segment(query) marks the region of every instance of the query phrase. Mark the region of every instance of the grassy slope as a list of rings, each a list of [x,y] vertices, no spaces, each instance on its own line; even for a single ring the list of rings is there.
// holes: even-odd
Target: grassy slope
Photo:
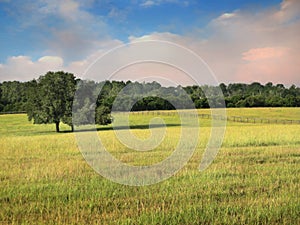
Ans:
[[[201,121],[201,137],[194,155],[187,165],[177,174],[165,182],[145,187],[132,187],[116,184],[101,177],[88,166],[77,148],[73,133],[54,133],[54,125],[33,125],[27,122],[25,115],[6,115],[0,117],[0,223],[5,224],[66,224],[174,224],[239,224],[243,223],[278,224],[300,224],[299,216],[300,206],[298,199],[300,192],[300,125],[280,125],[228,123],[223,146],[213,164],[203,172],[199,172],[198,168],[210,131],[208,119]],[[170,154],[176,145],[176,138],[180,132],[180,126],[169,126],[167,130],[166,138],[158,148],[150,152],[133,152],[120,144],[109,127],[103,127],[99,134],[107,148],[119,159],[133,165],[144,165],[157,162]],[[299,109],[228,109],[228,115],[249,116],[298,119]],[[134,115],[131,119],[135,135],[145,138],[150,134],[146,128],[151,115]],[[167,117],[166,124],[178,124],[178,119]],[[63,130],[69,129],[66,125]]]

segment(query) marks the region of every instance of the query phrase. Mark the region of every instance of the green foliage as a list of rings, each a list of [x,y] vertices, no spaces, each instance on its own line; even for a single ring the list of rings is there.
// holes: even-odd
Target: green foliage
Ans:
[[[79,80],[77,84],[76,92],[76,96],[74,96],[73,107],[73,112],[76,112],[73,116],[73,123],[76,125],[82,125],[89,124],[93,123],[95,116],[94,117],[95,107],[93,104],[96,92],[97,84],[93,81],[83,81]]]
[[[300,88],[293,85],[289,88],[285,88],[283,84],[274,85],[270,82],[265,85],[263,85],[257,82],[250,84],[234,83],[227,86],[222,82],[219,86],[222,91],[225,98],[226,107],[290,107],[300,107]],[[222,106],[221,99],[213,97],[218,95],[216,92],[217,88],[205,85],[200,87],[196,86],[189,86],[184,88],[191,97],[195,104],[197,108],[207,108],[208,106],[207,97],[210,97],[211,101],[216,108]],[[205,96],[203,90],[205,90],[205,93],[210,96]]]
[[[228,107],[300,107],[300,88],[293,85],[289,88],[285,88],[283,84],[278,84],[274,85],[270,82],[264,85],[257,82],[249,84],[236,83],[227,85],[223,83],[216,87],[205,85],[201,86],[173,87],[163,87],[158,82],[146,83],[115,81],[105,81],[98,83],[91,81],[81,81],[86,86],[84,90],[80,90],[84,95],[86,99],[80,99],[76,106],[78,111],[81,110],[86,118],[81,118],[81,123],[90,123],[95,120],[95,112],[102,112],[104,107],[108,108],[107,112],[112,110],[113,106],[115,111],[137,111],[156,110],[187,109],[192,107],[201,108],[213,108]],[[54,118],[60,118],[59,120],[72,126],[72,93],[74,93],[74,77],[70,80],[65,80],[53,78],[53,80],[47,79],[42,76],[39,80],[35,80],[23,83],[17,81],[0,83],[0,112],[17,111],[28,111],[29,119],[34,119],[35,123],[52,123]],[[98,114],[97,121],[107,121],[108,117],[101,119]],[[194,106],[188,103],[187,95],[193,101]],[[51,105],[49,99],[54,98],[55,105]],[[222,91],[225,99],[225,104],[220,94],[220,90]],[[42,85],[49,88],[44,89],[37,88]],[[51,114],[50,117],[44,115],[45,110],[49,110],[45,114]],[[102,109],[97,110],[98,107],[102,107]],[[42,107],[42,105],[47,105],[47,107]],[[47,92],[55,93],[54,95]],[[95,110],[91,111],[91,107]],[[33,111],[38,112],[34,114]]]
[[[73,121],[76,126],[91,124],[106,125],[111,123],[112,121],[110,114],[111,112],[111,106],[112,102],[109,101],[115,97],[111,95],[113,88],[110,82],[95,83],[94,81],[83,81],[79,80],[77,86],[76,95],[73,104]]]
[[[73,74],[67,73],[61,71],[59,72],[49,72],[45,75],[40,77],[37,81],[32,81],[29,88],[28,93],[29,98],[27,112],[29,120],[33,120],[35,124],[39,124],[56,123],[56,131],[59,132],[59,123],[63,122],[67,124],[72,127],[72,103],[75,91],[76,83],[75,78]]]
[[[22,83],[18,81],[5,81],[7,82],[3,82],[0,86],[0,111],[7,112],[14,111],[25,111],[26,107],[27,100],[28,100],[26,95],[27,83]]]
[[[112,119],[110,115],[110,109],[106,106],[100,106],[96,108],[95,122],[96,124],[105,125],[110,124],[112,121]]]

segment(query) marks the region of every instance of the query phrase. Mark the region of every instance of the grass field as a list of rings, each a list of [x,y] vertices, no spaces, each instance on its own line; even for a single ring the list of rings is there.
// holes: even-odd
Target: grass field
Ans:
[[[222,147],[213,163],[202,173],[198,169],[210,132],[210,119],[200,119],[200,139],[193,157],[181,171],[166,181],[149,186],[133,187],[114,183],[100,176],[87,164],[77,147],[74,134],[68,132],[54,133],[55,125],[33,125],[27,121],[26,115],[0,115],[0,224],[300,224],[300,125],[259,124],[228,122]],[[99,127],[98,134],[109,151],[118,159],[132,165],[146,165],[158,162],[172,153],[180,135],[180,127],[177,117],[163,116],[167,126],[165,138],[157,148],[148,152],[136,152],[124,146],[119,142],[110,126]],[[300,109],[295,108],[265,109],[228,109],[227,114],[233,116],[246,116],[300,120]],[[130,118],[133,133],[142,139],[149,136],[148,123],[152,115],[133,114]],[[67,131],[70,127],[62,126],[62,131]],[[199,113],[206,113],[210,110],[200,110]],[[153,132],[163,128],[153,128]]]

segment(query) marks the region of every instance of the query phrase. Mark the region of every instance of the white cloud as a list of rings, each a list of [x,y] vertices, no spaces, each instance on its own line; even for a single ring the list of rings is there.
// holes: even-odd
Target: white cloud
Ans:
[[[144,2],[141,4],[141,6],[146,7],[155,6],[153,5],[157,5],[160,3],[156,2],[155,2],[151,0],[148,0]]]
[[[284,0],[279,9],[273,8],[258,12],[251,12],[244,10],[239,10],[222,14],[210,22],[205,28],[201,28],[200,36],[195,27],[195,31],[185,35],[180,35],[169,33],[161,33],[155,32],[139,37],[129,36],[130,43],[146,40],[161,40],[173,42],[186,47],[197,53],[210,67],[214,72],[219,82],[254,82],[252,81],[292,84],[300,85],[300,48],[299,44],[300,30],[300,1],[294,0]],[[59,57],[43,57],[35,62],[26,56],[12,57],[4,64],[0,65],[0,80],[13,79],[27,80],[38,76],[50,70],[58,70],[62,69],[72,72],[80,78],[85,70],[98,57],[110,49],[123,43],[119,40],[113,40],[108,37],[100,37],[93,31],[89,32],[84,26],[89,21],[94,21],[93,17],[80,9],[80,3],[73,5],[74,0],[70,0],[59,13],[63,15],[66,23],[71,25],[70,29],[52,29],[53,41],[48,44],[53,49],[45,55],[55,55]],[[138,78],[138,73],[152,74],[158,74],[159,70],[175,80],[181,75],[172,68],[168,70],[165,66],[156,65],[153,69],[148,64],[131,67],[118,75],[131,74]],[[63,61],[68,54],[83,56],[69,62]],[[71,13],[78,13],[79,17],[84,18],[82,22],[74,22]],[[47,5],[50,15],[53,10],[49,0]],[[102,21],[98,21],[95,26],[101,28]],[[154,1],[159,4],[164,1]],[[152,49],[144,49],[141,51],[147,51]],[[180,56],[170,55],[175,58]],[[114,60],[122,60],[117,58]]]
[[[39,64],[40,63],[49,64],[52,65],[50,64],[58,65],[62,66],[63,64],[63,59],[59,57],[53,56],[45,56],[38,59]]]
[[[92,78],[84,75],[85,71],[100,57],[112,49],[123,44],[120,40],[107,40],[105,41],[99,42],[99,48],[96,48],[94,52],[82,60],[74,61],[67,63],[59,56],[44,56],[35,61],[34,61],[28,56],[18,56],[10,57],[4,64],[0,64],[0,81],[11,80],[27,81],[32,79],[37,78],[42,75],[49,71],[57,71],[62,70],[73,73],[76,77],[81,78],[85,78],[90,79]]]
[[[80,6],[84,3],[80,3],[74,0],[68,0],[64,1],[54,1],[56,7],[53,12],[58,14],[57,17],[61,17],[64,26],[59,25],[54,28],[49,29],[52,34],[51,38],[47,42],[49,46],[48,52],[51,54],[58,54],[69,60],[67,61],[82,59],[93,53],[95,50],[100,48],[101,44],[109,38],[106,25],[101,18],[91,14],[84,10]],[[51,8],[54,3],[51,1],[47,0],[47,6],[45,7]]]
[[[123,47],[121,51],[112,52],[106,57],[104,61],[100,61],[93,66],[87,75],[92,79],[97,80],[108,79],[112,75],[114,76],[109,79],[138,80],[142,77],[152,77],[153,80],[159,76],[166,81],[168,79],[173,82],[184,85],[191,84],[196,84],[193,78],[197,77],[199,82],[203,84],[207,83],[211,84],[215,84],[211,73],[204,63],[192,54],[190,50],[185,48],[187,40],[185,37],[169,33],[155,33],[139,37],[130,37],[130,42],[128,46]],[[112,71],[117,72],[112,74]]]
[[[258,12],[251,12],[243,10],[223,14],[216,19],[212,21],[204,31],[210,34],[206,40],[201,43],[197,41],[198,37],[193,37],[196,41],[189,46],[193,49],[197,49],[197,53],[202,56],[215,72],[220,82],[249,82],[258,81],[263,83],[268,81],[281,82],[289,85],[293,83],[300,85],[300,68],[296,65],[300,65],[300,48],[299,44],[300,28],[300,7],[299,1],[287,0],[282,3],[280,10],[273,8]],[[280,19],[277,15],[281,15]]]
[[[300,1],[298,0],[283,0],[283,1],[281,4],[281,10],[274,14],[274,17],[278,20],[284,22],[293,22],[295,18],[299,19],[300,17],[299,11],[300,7]]]
[[[230,21],[230,19],[231,19],[237,16],[237,14],[235,13],[225,13],[223,14],[216,19],[215,21],[219,23],[222,23]]]
[[[270,81],[280,83],[300,85],[300,47],[299,43],[300,31],[300,1],[294,0],[284,0],[280,9],[272,8],[258,12],[251,12],[243,10],[237,10],[233,12],[228,12],[221,15],[209,23],[208,26],[202,29],[199,37],[199,32],[191,32],[189,35],[183,36],[167,33],[154,33],[140,37],[130,37],[130,41],[149,40],[165,40],[177,43],[187,47],[195,52],[206,61],[214,72],[220,82],[249,82],[258,81],[263,83]],[[201,34],[205,34],[205,38],[201,38]]]
[[[86,9],[91,6],[91,0],[87,1],[73,0],[39,0],[35,1],[23,0],[14,0],[10,5],[10,14],[17,20],[20,27],[14,29],[28,30],[32,36],[39,37],[39,42],[44,44],[44,54],[51,55],[58,55],[63,58],[68,62],[85,58],[99,48],[102,42],[110,39],[107,26],[103,18],[89,12]]]
[[[184,7],[189,6],[189,1],[173,0],[147,0],[143,1],[140,5],[142,7],[151,7],[156,6],[167,3],[175,4],[184,6],[186,6]]]
[[[10,57],[5,64],[1,64],[0,68],[1,80],[14,80],[25,81],[30,80],[36,78],[40,75],[44,75],[47,72],[51,70],[57,71],[63,69],[63,59],[59,57],[53,56],[45,56],[41,58],[36,61],[32,61],[31,57],[25,56],[16,56],[14,57]]]

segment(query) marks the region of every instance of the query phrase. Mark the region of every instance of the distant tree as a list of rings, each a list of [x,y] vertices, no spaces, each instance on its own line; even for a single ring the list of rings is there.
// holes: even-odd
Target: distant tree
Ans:
[[[111,81],[106,81],[98,84],[98,88],[102,91],[101,92],[96,94],[98,95],[97,102],[97,107],[101,106],[105,106],[109,108],[111,111],[114,102],[117,96],[122,89],[123,88],[125,87],[125,83],[123,81],[117,82],[119,81],[115,81],[109,82]]]
[[[263,90],[264,86],[262,85],[258,82],[254,82],[249,85],[247,85],[247,95],[261,95]]]
[[[246,107],[264,107],[265,105],[265,98],[263,96],[259,95],[252,95],[254,96],[250,96],[245,99],[246,103]]]
[[[222,82],[219,86],[221,89],[225,98],[226,97],[228,96],[227,86],[223,83]]]
[[[273,86],[273,83],[271,82],[267,82],[269,83],[266,83],[265,87],[270,88],[274,87]]]
[[[238,95],[243,96],[245,93],[247,86],[247,84],[237,83],[233,83],[235,84],[229,84],[227,88],[228,93],[231,95]]]
[[[103,81],[99,83],[92,81],[76,81],[74,77],[67,73],[61,72],[50,72],[36,80],[27,82],[11,81],[6,81],[0,84],[0,111],[5,112],[12,111],[17,112],[28,111],[28,118],[34,120],[35,123],[57,123],[59,131],[59,121],[68,124],[72,127],[73,123],[77,125],[91,124],[96,122],[96,124],[105,124],[110,123],[111,119],[109,115],[112,109],[118,111],[164,110],[168,110],[176,108],[181,109],[188,109],[195,106],[197,108],[224,107],[224,102],[220,94],[221,89],[225,99],[226,107],[300,107],[300,87],[293,85],[287,88],[282,84],[273,84],[271,81],[263,85],[258,82],[254,82],[250,84],[236,83],[226,85],[222,83],[218,86],[214,86],[204,85],[200,86],[196,85],[184,87],[165,87],[156,82],[146,83],[115,81]],[[77,92],[81,96],[74,105],[73,95],[76,83]],[[76,113],[76,119],[72,114],[75,105]],[[195,104],[189,104],[190,100]]]
[[[45,75],[40,77],[37,81],[32,81],[30,85],[30,89],[28,92],[29,102],[28,100],[27,113],[29,121],[33,120],[35,124],[44,124],[55,123],[57,132],[60,132],[59,126],[60,122],[68,124],[73,130],[72,117],[72,103],[75,91],[76,83],[75,78],[73,74],[61,71],[59,72],[49,72]]]
[[[3,106],[3,111],[5,112],[12,111],[16,112],[25,111],[26,101],[27,103],[26,94],[26,83],[22,83],[18,81],[6,81],[1,84],[0,90],[1,88],[1,99],[0,101]]]
[[[207,98],[205,97],[203,98],[201,98],[195,101],[195,107],[198,108],[209,108],[209,104]]]
[[[266,106],[271,107],[280,107],[281,105],[281,108],[284,104],[284,100],[283,102],[284,99],[279,96],[275,95],[271,96],[266,100]]]
[[[288,94],[283,100],[284,104],[283,102],[283,106],[287,107],[291,107],[296,105],[296,97],[291,94]]]
[[[112,123],[111,112],[111,106],[108,99],[110,99],[109,94],[110,96],[110,91],[112,87],[109,81],[98,83],[93,82],[95,81],[85,81],[81,80],[77,82],[76,95],[73,102],[73,110],[72,121],[76,126],[92,124],[105,125]]]
[[[278,95],[280,97],[284,97],[284,94],[283,96],[285,88],[283,84],[277,84],[276,87],[276,95]]]
[[[96,108],[95,121],[96,124],[105,125],[110,124],[112,121],[112,119],[110,115],[111,111],[107,106],[100,106]]]

